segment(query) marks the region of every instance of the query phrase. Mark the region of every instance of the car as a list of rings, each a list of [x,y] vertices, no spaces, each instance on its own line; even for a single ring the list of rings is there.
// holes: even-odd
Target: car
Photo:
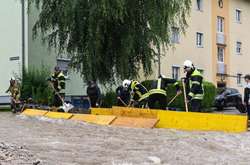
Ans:
[[[215,98],[215,102],[214,104],[217,109],[218,110],[222,110],[226,107],[234,107],[240,111],[238,112],[245,113],[246,113],[246,109],[244,105],[242,100],[242,96],[237,89],[231,88],[223,88]]]

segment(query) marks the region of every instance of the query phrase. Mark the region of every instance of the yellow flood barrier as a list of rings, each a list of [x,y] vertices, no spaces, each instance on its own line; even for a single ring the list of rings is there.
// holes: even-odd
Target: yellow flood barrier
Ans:
[[[215,131],[234,132],[243,132],[247,131],[247,123],[248,121],[246,116],[235,115],[213,114],[203,113],[183,112],[163,111],[159,111],[158,114],[159,123],[155,126],[158,128],[171,128],[185,130],[189,130],[210,131]]]
[[[74,114],[70,120],[74,120],[87,122],[101,125],[109,125],[112,121],[116,119],[116,116],[104,115],[98,115],[82,114],[75,114],[75,116]]]
[[[145,109],[137,108],[127,107],[123,107],[113,106],[112,109],[113,115],[121,116],[134,117],[152,118],[157,118],[157,115],[158,111],[156,110]]]
[[[145,109],[135,108],[123,107],[113,106],[111,110],[111,108],[92,108],[91,110],[91,114],[98,115],[111,115],[120,116],[135,117],[152,118],[157,118],[157,114],[158,112],[157,110],[153,110]]]
[[[158,121],[158,119],[147,118],[143,118],[127,117],[117,117],[112,123],[111,125],[117,126],[121,126],[137,128],[154,128],[154,127]]]
[[[112,115],[113,113],[111,108],[91,108],[91,114],[96,115]]]
[[[49,112],[44,115],[44,116],[49,118],[60,119],[69,119],[74,115],[70,113],[56,112]]]
[[[49,112],[47,111],[32,109],[27,109],[21,113],[22,115],[33,116],[43,116]]]
[[[131,127],[147,128],[151,128],[155,126],[157,128],[170,128],[183,130],[200,131],[213,131],[236,132],[247,132],[247,125],[248,121],[246,116],[236,115],[215,114],[207,113],[181,112],[154,110],[137,109],[131,108],[127,109],[127,108],[114,107],[113,109],[103,108],[92,108],[92,115],[81,115],[75,114],[75,115],[68,113],[52,112],[30,109],[25,110],[22,114],[30,116],[45,116],[51,118],[63,119],[67,119],[80,120],[93,123],[105,125],[115,125]]]

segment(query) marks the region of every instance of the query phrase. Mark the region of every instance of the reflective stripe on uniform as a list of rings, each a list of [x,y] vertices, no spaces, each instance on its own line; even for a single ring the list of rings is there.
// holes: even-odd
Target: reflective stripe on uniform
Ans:
[[[138,83],[137,81],[132,81],[131,86],[132,91]]]
[[[192,81],[192,84],[195,84],[200,85],[200,82],[196,81]]]
[[[159,89],[153,89],[148,92],[151,94],[162,94],[166,96],[167,94],[165,90]]]
[[[194,97],[194,93],[190,92],[189,93],[188,95],[192,97]]]
[[[143,94],[138,101],[140,102],[141,101],[147,98],[148,96],[149,98],[149,92],[144,94]]]
[[[205,97],[204,96],[203,94],[197,94],[191,99],[196,99],[201,100]]]
[[[158,79],[157,84],[157,89],[161,89],[161,79],[162,78]]]
[[[142,96],[141,92],[137,90],[137,91],[134,92],[140,97],[142,97]]]

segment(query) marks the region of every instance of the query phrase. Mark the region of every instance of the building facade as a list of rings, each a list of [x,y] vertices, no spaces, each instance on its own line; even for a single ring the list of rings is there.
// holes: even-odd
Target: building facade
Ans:
[[[26,54],[23,54],[23,48],[26,44],[23,44],[23,24],[22,5],[21,1],[13,0],[3,0],[1,1],[0,10],[0,22],[1,20],[0,29],[0,76],[1,74],[0,83],[0,96],[4,96],[9,95],[5,93],[5,92],[9,85],[9,81],[12,76],[17,76],[19,77],[22,73],[22,62],[23,64],[22,57]]]
[[[184,75],[182,67],[183,62],[188,59],[192,61],[197,68],[202,72],[206,81],[212,82],[216,85],[222,82],[225,83],[229,87],[238,88],[242,93],[242,87],[244,83],[243,75],[250,73],[250,65],[248,64],[250,60],[250,48],[246,46],[250,39],[250,34],[248,30],[250,27],[250,22],[247,20],[250,15],[250,0],[192,0],[192,7],[190,15],[188,19],[188,27],[184,35],[179,34],[178,27],[173,27],[172,34],[172,43],[173,47],[167,50],[161,60],[161,72],[167,76],[179,79]]]

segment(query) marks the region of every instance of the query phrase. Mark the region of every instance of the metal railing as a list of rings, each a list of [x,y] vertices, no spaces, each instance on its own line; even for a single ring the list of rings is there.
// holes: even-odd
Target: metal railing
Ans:
[[[216,40],[217,44],[226,45],[226,36],[222,33],[217,33],[216,38]]]
[[[217,73],[220,74],[227,74],[227,65],[223,63],[217,63]]]

